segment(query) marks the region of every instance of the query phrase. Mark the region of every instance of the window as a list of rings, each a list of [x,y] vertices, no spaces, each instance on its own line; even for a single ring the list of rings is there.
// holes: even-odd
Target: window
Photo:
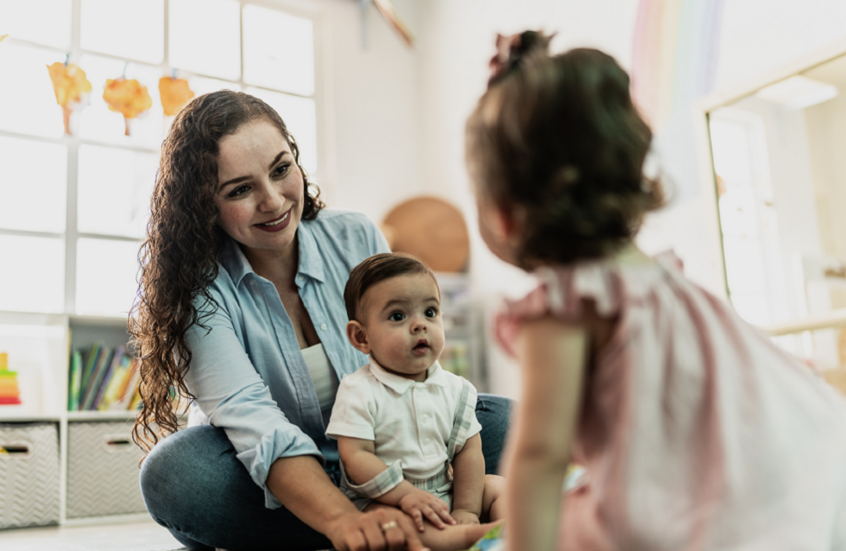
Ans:
[[[0,3],[0,34],[11,34],[0,46],[0,194],[0,310],[81,315],[125,316],[135,298],[138,250],[149,215],[149,200],[157,167],[159,147],[173,118],[164,115],[158,95],[158,79],[167,75],[187,79],[195,96],[221,89],[244,90],[265,100],[280,113],[300,145],[302,163],[311,177],[317,174],[317,117],[315,69],[315,20],[313,14],[293,12],[271,1],[221,0],[31,0]],[[71,121],[72,136],[65,136],[61,108],[57,105],[45,64],[71,62],[81,67],[92,85],[86,107],[75,111]],[[120,77],[139,80],[151,96],[153,107],[129,123],[130,135],[126,137],[123,116],[109,110],[101,95],[106,81]]]

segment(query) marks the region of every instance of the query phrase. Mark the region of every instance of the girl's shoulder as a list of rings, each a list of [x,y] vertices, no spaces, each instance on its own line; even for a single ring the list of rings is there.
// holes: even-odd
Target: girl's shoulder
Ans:
[[[654,291],[657,286],[665,282],[668,274],[673,278],[682,277],[680,261],[670,252],[651,258],[633,247],[610,257],[580,261],[565,265],[545,266],[535,271],[536,285],[528,294],[516,300],[506,300],[496,319],[495,326],[497,337],[506,350],[511,351],[522,322],[551,316],[562,321],[586,327],[595,338],[603,342],[603,335],[609,335],[621,312],[631,303],[640,301]]]

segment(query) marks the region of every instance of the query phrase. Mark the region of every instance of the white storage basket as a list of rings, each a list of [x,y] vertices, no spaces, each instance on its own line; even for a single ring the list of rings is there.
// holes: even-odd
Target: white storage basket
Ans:
[[[131,441],[131,424],[124,422],[81,422],[69,421],[68,426],[68,443],[67,506],[66,515],[68,519],[142,513],[146,512],[139,486],[139,463],[144,453]]]
[[[13,424],[0,424],[0,474],[0,529],[55,524],[59,522],[60,512],[60,464],[58,434],[58,427],[56,423],[15,423]]]

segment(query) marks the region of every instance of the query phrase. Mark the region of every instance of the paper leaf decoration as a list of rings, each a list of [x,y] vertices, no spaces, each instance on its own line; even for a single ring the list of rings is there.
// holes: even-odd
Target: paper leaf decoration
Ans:
[[[177,79],[169,77],[162,77],[159,81],[159,89],[162,106],[166,116],[173,116],[177,114],[187,102],[195,96],[194,92],[189,88],[188,81],[184,79]]]
[[[107,79],[103,97],[110,110],[120,112],[124,117],[126,125],[125,135],[129,135],[129,127],[128,120],[135,118],[140,114],[149,109],[152,105],[152,100],[148,92],[146,87],[141,85],[136,79],[129,79],[119,78],[117,79]]]
[[[84,70],[73,64],[64,64],[59,61],[47,66],[53,86],[57,104],[62,107],[65,133],[71,136],[70,125],[70,116],[73,109],[79,107],[83,100],[83,95],[91,91],[93,85],[87,80]]]

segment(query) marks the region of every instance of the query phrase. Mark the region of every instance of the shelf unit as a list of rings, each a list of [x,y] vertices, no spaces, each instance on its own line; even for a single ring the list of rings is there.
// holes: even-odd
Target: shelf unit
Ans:
[[[69,426],[75,423],[106,422],[112,424],[125,423],[127,438],[135,419],[134,411],[67,411],[67,393],[70,350],[88,347],[97,339],[112,347],[127,343],[126,319],[117,317],[99,317],[58,314],[39,314],[15,312],[0,312],[0,352],[8,352],[10,369],[18,374],[22,405],[0,405],[0,424],[7,425],[13,424],[23,426],[29,423],[52,423],[56,425],[59,442],[59,525],[70,525],[121,522],[146,519],[150,516],[146,513],[78,518],[67,518],[68,505],[67,501],[69,453]]]
[[[444,317],[445,339],[445,348],[440,360],[444,368],[463,376],[472,382],[479,392],[485,392],[487,388],[486,374],[482,367],[482,345],[483,331],[473,294],[470,275],[465,273],[446,273],[440,272],[436,274],[441,293],[441,307]]]

